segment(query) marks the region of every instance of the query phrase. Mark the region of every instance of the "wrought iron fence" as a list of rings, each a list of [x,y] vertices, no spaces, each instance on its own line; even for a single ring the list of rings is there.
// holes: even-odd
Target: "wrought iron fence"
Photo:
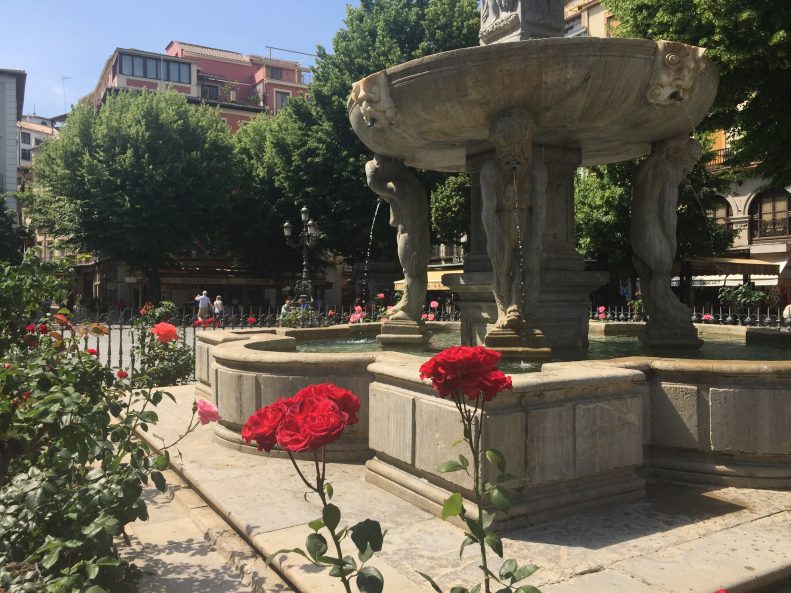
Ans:
[[[783,318],[780,307],[748,307],[743,310],[736,311],[730,307],[723,307],[699,308],[695,307],[692,312],[691,321],[697,323],[719,325],[729,325],[759,327],[791,330],[791,317]],[[606,306],[590,307],[589,316],[591,320],[602,322],[638,322],[645,321],[647,317],[640,309],[636,309],[629,305],[612,307]]]

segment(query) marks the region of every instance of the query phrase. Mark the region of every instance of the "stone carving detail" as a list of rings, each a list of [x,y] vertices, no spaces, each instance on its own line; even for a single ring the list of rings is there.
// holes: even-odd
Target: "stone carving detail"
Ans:
[[[655,104],[666,105],[685,100],[695,80],[697,74],[704,66],[702,59],[705,52],[704,48],[691,46],[676,42],[664,41],[657,41],[657,51],[647,93],[648,102]]]
[[[512,41],[559,36],[563,36],[564,24],[564,4],[562,0],[484,0],[481,4],[481,27],[479,37],[482,46],[503,41]]]
[[[390,96],[386,74],[382,71],[366,77],[354,83],[348,102],[348,110],[355,105],[359,105],[361,114],[367,127],[385,124],[392,124],[396,117],[396,107]]]
[[[546,211],[546,168],[542,161],[533,158],[533,120],[527,113],[516,113],[501,118],[491,127],[490,140],[495,146],[495,154],[483,165],[480,175],[482,203],[482,220],[487,237],[487,251],[491,261],[494,275],[493,291],[498,311],[495,327],[499,329],[509,328],[522,334],[533,318],[540,287],[540,273],[542,261],[542,237]]]
[[[699,346],[702,342],[697,339],[697,331],[692,324],[690,309],[680,302],[671,289],[671,270],[677,247],[676,229],[679,186],[702,155],[702,150],[698,141],[688,137],[676,137],[654,143],[651,155],[638,166],[634,182],[630,235],[634,254],[633,260],[641,280],[641,291],[649,319],[640,340],[650,346]]]
[[[479,34],[479,38],[482,44],[488,44],[519,29],[521,20],[516,11],[518,7],[518,0],[483,0],[481,7],[481,28]]]
[[[427,267],[430,258],[429,211],[425,188],[413,173],[398,160],[377,155],[373,159],[367,162],[365,168],[368,186],[390,205],[390,225],[397,228],[398,256],[404,272],[405,286],[401,300],[390,310],[389,320],[408,320],[419,322],[425,302],[428,283],[427,276]]]

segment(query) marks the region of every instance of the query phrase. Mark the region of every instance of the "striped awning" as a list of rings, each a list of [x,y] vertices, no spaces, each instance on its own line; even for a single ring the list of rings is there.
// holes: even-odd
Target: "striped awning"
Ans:
[[[674,264],[673,273],[677,275],[682,272],[696,276],[737,275],[778,275],[780,268],[779,264],[754,259],[722,258],[708,257],[706,258],[686,258]]]

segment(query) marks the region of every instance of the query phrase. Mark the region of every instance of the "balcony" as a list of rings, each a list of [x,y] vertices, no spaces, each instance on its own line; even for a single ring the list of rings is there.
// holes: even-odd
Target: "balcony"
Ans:
[[[728,166],[728,162],[732,157],[734,153],[733,149],[729,147],[711,151],[707,156],[709,157],[705,164],[706,167],[711,168],[722,168]]]
[[[763,218],[759,219],[754,217],[750,218],[750,238],[754,240],[768,239],[789,236],[789,217],[785,214],[784,216],[775,218]]]

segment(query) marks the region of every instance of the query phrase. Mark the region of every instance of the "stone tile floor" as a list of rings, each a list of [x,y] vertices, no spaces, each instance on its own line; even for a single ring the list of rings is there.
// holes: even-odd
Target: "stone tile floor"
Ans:
[[[647,499],[602,510],[584,512],[504,534],[505,556],[542,566],[530,581],[545,593],[598,592],[650,593],[713,593],[724,587],[731,593],[762,592],[791,575],[791,492],[727,488],[706,489],[667,484],[651,485]],[[320,515],[319,500],[303,497],[304,489],[288,460],[246,454],[213,442],[211,427],[201,427],[178,445],[180,454],[172,453],[174,469],[261,554],[302,544],[309,530],[304,524]],[[385,574],[385,591],[422,593],[432,591],[415,571],[431,573],[445,590],[454,584],[478,582],[478,562],[471,547],[459,558],[462,531],[366,482],[362,465],[332,464],[327,471],[337,493],[333,500],[343,512],[343,525],[368,517],[379,520],[388,531],[383,550],[371,562]],[[294,554],[277,558],[278,570],[302,593],[340,592],[339,584]],[[170,442],[185,428],[195,394],[192,386],[170,388],[177,402],[164,401],[159,408],[160,421],[152,432]],[[159,545],[163,546],[157,559],[184,567],[196,541],[196,532],[161,529]],[[252,572],[254,581],[275,578],[272,572]],[[145,536],[153,529],[141,524],[132,528]],[[213,565],[199,561],[201,571],[211,571]],[[224,579],[212,590],[223,591]],[[782,593],[791,587],[771,590]],[[166,564],[159,564],[160,575]]]

